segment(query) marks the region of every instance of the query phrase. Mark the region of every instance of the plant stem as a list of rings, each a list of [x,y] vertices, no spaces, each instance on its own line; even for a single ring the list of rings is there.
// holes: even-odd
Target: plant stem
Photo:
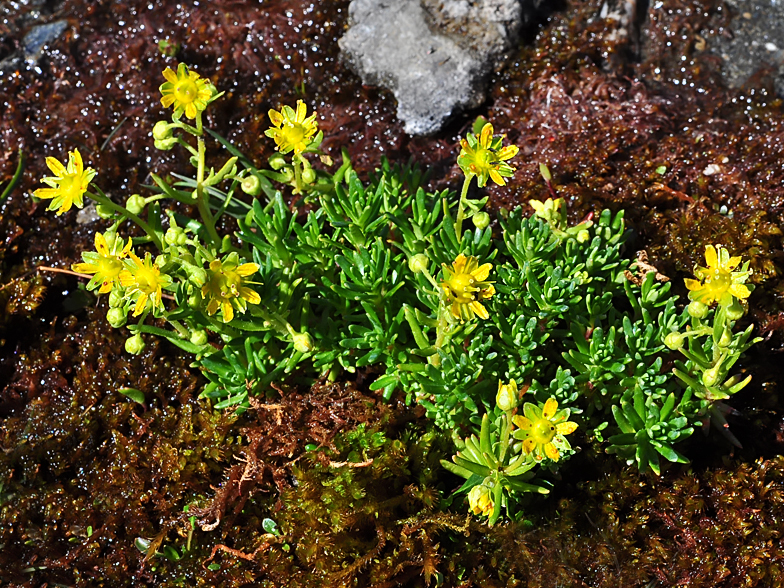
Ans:
[[[301,176],[300,163],[299,156],[295,155],[292,159],[295,175],[295,189],[294,194],[302,194],[302,185]]]
[[[129,211],[123,206],[116,204],[103,194],[101,193],[86,192],[86,195],[92,199],[97,203],[102,205],[110,209],[131,220],[139,226],[150,238],[159,250],[163,251],[162,243],[159,237],[150,225],[144,221],[138,216]]]
[[[209,196],[204,186],[205,166],[205,146],[204,139],[201,133],[202,129],[201,116],[199,112],[197,116],[197,129],[200,133],[197,136],[198,149],[197,158],[197,185],[196,189],[197,195],[197,206],[206,230],[210,240],[217,248],[221,240],[215,228],[215,221],[209,209]]]
[[[465,207],[465,202],[470,184],[473,175],[466,175],[463,185],[459,201],[457,215],[455,222],[455,233],[459,243],[462,239],[462,224],[465,217],[464,211]]]

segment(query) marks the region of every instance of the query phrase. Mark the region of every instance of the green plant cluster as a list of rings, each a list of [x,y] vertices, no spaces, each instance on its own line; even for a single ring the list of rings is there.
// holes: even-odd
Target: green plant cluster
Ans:
[[[370,387],[389,399],[397,389],[422,406],[435,425],[451,434],[459,453],[443,466],[465,478],[470,510],[495,522],[504,510],[513,517],[526,492],[548,493],[548,482],[539,476],[575,453],[566,436],[577,430],[643,470],[660,471],[660,460],[687,461],[674,447],[708,418],[723,424],[719,402],[747,384],[728,372],[751,343],[751,328],[737,335],[731,329],[743,313],[746,271],[732,273],[738,258],[709,261],[710,270],[696,272],[707,282],[688,286],[706,301],[702,314],[678,310],[668,282],[659,281],[656,271],[636,271],[622,251],[626,235],[622,212],[605,211],[570,228],[564,202],[559,198],[530,202],[536,214],[527,218],[522,207],[501,214],[497,227],[482,209],[488,198],[467,198],[474,177],[481,187],[490,178],[501,186],[514,169],[506,162],[518,154],[481,119],[462,145],[459,164],[466,176],[461,194],[426,191],[417,167],[385,164],[365,182],[360,180],[344,150],[341,165],[332,173],[314,167],[309,158],[318,157],[324,167],[335,165],[319,148],[323,136],[302,102],[269,114],[273,125],[267,132],[279,148],[266,169],[258,168],[216,133],[210,133],[230,154],[218,171],[207,169],[202,111],[219,96],[211,85],[183,66],[163,73],[169,81],[161,87],[164,105],[176,107],[170,124],[161,120],[152,132],[159,149],[183,148],[189,153],[195,176],[154,177],[157,193],[147,198],[133,194],[122,207],[100,193],[85,192],[96,171],[84,167],[78,151],[70,153],[67,167],[50,158],[47,162],[54,174],[37,193],[62,213],[86,194],[98,202],[103,215],[116,221],[73,269],[94,275],[88,287],[109,294],[109,323],[119,328],[138,316],[125,350],[140,354],[145,333],[163,337],[192,354],[210,382],[202,394],[219,408],[247,409],[250,395],[271,394],[273,383],[290,375],[307,378],[361,370],[377,376]],[[194,206],[199,218],[191,218],[159,206],[164,198]],[[116,231],[126,219],[135,222],[147,235],[127,242]],[[223,214],[238,219],[235,235],[217,233]],[[687,356],[671,373],[666,343]],[[713,295],[721,298],[712,328],[708,323]],[[299,198],[297,207],[285,203],[283,185]],[[141,258],[133,248],[149,244],[158,250]],[[555,195],[548,169],[542,165],[543,179]],[[148,317],[164,320],[169,328],[147,322]],[[195,118],[195,127],[181,121],[183,116]],[[691,315],[690,331],[681,333]],[[174,301],[164,305],[164,291]]]

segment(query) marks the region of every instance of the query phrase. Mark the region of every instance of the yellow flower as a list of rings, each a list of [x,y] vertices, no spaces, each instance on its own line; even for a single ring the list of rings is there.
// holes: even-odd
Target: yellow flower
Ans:
[[[471,487],[473,488],[468,493],[469,509],[475,515],[491,516],[494,506],[491,493],[491,489],[482,484]]]
[[[495,289],[491,282],[486,281],[492,268],[490,262],[479,266],[477,258],[459,254],[451,268],[443,264],[443,270],[446,279],[441,283],[447,304],[453,317],[462,321],[471,320],[475,314],[483,319],[488,319],[489,315],[486,309],[479,301],[488,299],[495,294]]]
[[[283,106],[280,112],[271,109],[268,113],[273,126],[265,131],[266,136],[273,138],[277,146],[277,150],[284,154],[292,151],[296,154],[300,154],[308,147],[317,131],[316,112],[306,119],[307,108],[303,101],[297,100],[296,111],[288,106]]]
[[[223,261],[215,260],[210,263],[207,280],[201,290],[202,297],[208,301],[206,311],[211,316],[215,314],[220,307],[222,311],[222,319],[224,323],[230,322],[234,317],[234,309],[244,313],[247,307],[247,303],[260,304],[261,298],[257,292],[243,285],[245,277],[249,276],[258,271],[259,267],[256,263],[245,263],[239,266],[239,258],[236,253],[232,253]]]
[[[707,245],[705,252],[707,267],[696,266],[694,272],[698,280],[688,279],[684,280],[689,293],[689,299],[708,305],[717,302],[722,306],[729,306],[732,302],[733,298],[744,299],[750,295],[750,289],[743,284],[753,272],[748,269],[748,262],[737,272],[733,271],[741,261],[741,257],[730,257],[729,252],[721,246]]]
[[[149,300],[153,309],[158,308],[163,309],[162,298],[162,288],[171,284],[171,278],[165,274],[161,274],[160,269],[155,265],[149,252],[146,253],[144,261],[132,252],[129,252],[130,260],[125,261],[125,269],[120,272],[119,279],[121,286],[127,288],[126,296],[136,301],[133,316],[139,316],[145,309]]]
[[[163,75],[167,81],[159,87],[162,95],[161,102],[166,109],[173,105],[175,109],[174,118],[179,119],[184,112],[186,117],[192,119],[196,118],[197,114],[205,110],[208,103],[212,97],[214,88],[208,80],[202,78],[195,72],[190,71],[185,64],[180,63],[176,73],[168,67],[163,71]]]
[[[461,151],[457,160],[460,167],[467,177],[476,176],[479,187],[485,187],[488,177],[501,187],[505,185],[504,177],[511,177],[516,169],[505,162],[516,156],[519,150],[517,146],[511,145],[501,148],[503,136],[493,137],[493,128],[490,123],[486,123],[481,130],[479,137],[469,132],[466,139],[461,140]]]
[[[83,196],[97,172],[91,168],[84,169],[82,158],[78,149],[69,152],[69,159],[66,167],[53,157],[46,157],[46,163],[55,176],[42,178],[42,183],[47,184],[50,188],[42,188],[35,190],[34,195],[41,199],[53,199],[47,210],[57,210],[58,216],[67,211],[74,205],[79,208],[83,207]]]
[[[543,408],[530,403],[524,403],[524,415],[515,415],[512,422],[520,428],[513,433],[514,438],[523,440],[523,453],[528,454],[533,453],[536,460],[541,461],[545,456],[556,462],[560,456],[559,450],[569,449],[570,445],[564,436],[573,432],[578,428],[576,423],[567,421],[569,414],[569,409],[558,410],[558,403],[554,398],[550,398],[545,403]]]
[[[122,260],[129,254],[132,244],[131,238],[124,246],[123,239],[115,236],[110,248],[104,234],[96,233],[94,241],[96,252],[82,252],[83,263],[72,264],[72,270],[79,273],[95,274],[86,287],[91,291],[100,285],[98,292],[102,294],[110,292],[115,283],[119,282],[119,276],[124,267]]]

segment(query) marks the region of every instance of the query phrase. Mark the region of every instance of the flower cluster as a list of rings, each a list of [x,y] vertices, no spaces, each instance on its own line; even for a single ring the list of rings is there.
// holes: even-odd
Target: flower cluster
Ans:
[[[178,120],[184,114],[187,118],[194,119],[205,110],[215,91],[211,83],[192,71],[184,63],[179,63],[176,74],[171,68],[166,68],[163,73],[166,82],[159,87],[162,95],[161,102],[164,107],[174,107],[173,119]]]
[[[83,198],[91,182],[97,173],[93,168],[84,169],[82,157],[78,149],[69,152],[67,167],[53,157],[46,157],[46,163],[55,176],[42,178],[42,183],[47,184],[50,188],[41,188],[34,191],[34,196],[41,199],[52,199],[47,210],[56,210],[58,216],[69,210],[74,206],[80,209],[83,205]]]
[[[495,137],[493,133],[493,126],[487,122],[482,128],[478,137],[472,133],[468,133],[467,137],[460,141],[461,150],[457,160],[459,166],[467,178],[475,176],[479,187],[484,187],[490,178],[498,185],[502,186],[506,185],[504,178],[513,176],[515,169],[506,162],[516,156],[519,150],[517,146],[511,144],[502,148],[503,136]]]
[[[94,236],[95,250],[84,252],[72,270],[89,278],[87,289],[109,295],[108,323],[119,329],[133,316],[125,349],[134,355],[144,349],[144,335],[162,337],[193,355],[209,383],[202,394],[218,409],[247,409],[253,396],[294,372],[313,379],[363,369],[380,375],[369,386],[388,401],[399,390],[456,441],[457,453],[442,465],[463,479],[469,510],[492,526],[504,512],[514,518],[524,493],[548,494],[551,483],[536,477],[538,471],[555,470],[574,453],[567,437],[579,427],[569,416],[576,413],[586,435],[642,470],[660,471],[660,456],[671,462],[686,461],[672,446],[708,420],[727,431],[720,403],[749,382],[729,372],[753,341],[750,327],[740,334],[732,330],[751,291],[749,266],[720,246],[706,247],[706,267],[695,268],[696,279],[686,280],[691,303],[683,313],[655,271],[637,278],[622,253],[626,232],[622,212],[603,211],[570,228],[564,199],[558,197],[548,168],[539,166],[552,198],[530,201],[534,216],[519,208],[494,220],[483,210],[488,198],[468,199],[470,183],[504,185],[515,170],[508,162],[519,153],[481,119],[462,142],[458,162],[465,175],[458,202],[450,192],[426,192],[418,168],[384,163],[367,184],[359,178],[345,149],[339,164],[319,150],[324,135],[303,101],[268,112],[272,126],[264,132],[276,144],[267,169],[257,167],[226,140],[203,128],[202,115],[218,95],[210,82],[183,65],[164,71],[160,103],[173,110],[151,130],[157,149],[183,149],[194,171],[173,181],[151,174],[156,186],[153,195],[131,194],[122,206],[91,185],[96,174],[74,149],[65,165],[51,157],[45,161],[53,174],[35,194],[61,215],[90,197],[110,227]],[[207,166],[207,142],[215,140],[230,153],[221,166]],[[686,361],[672,360],[674,370],[663,369],[663,345],[680,352]],[[117,235],[130,222],[136,225],[133,239]],[[466,220],[473,219],[473,229],[461,231]],[[178,206],[161,208],[168,199]],[[296,207],[289,195],[301,196]]]
[[[275,141],[278,151],[285,154],[293,151],[295,155],[299,155],[308,148],[317,132],[316,112],[307,117],[307,108],[303,101],[297,100],[296,111],[289,106],[285,106],[279,111],[271,109],[268,114],[273,126],[264,133]]]
[[[725,307],[731,305],[733,297],[740,299],[746,299],[750,294],[749,288],[744,284],[752,272],[748,268],[748,261],[740,271],[734,271],[742,261],[740,257],[731,257],[727,249],[721,246],[707,245],[705,252],[705,256],[707,267],[696,266],[694,272],[698,280],[686,279],[685,284],[689,292],[689,299],[709,306],[715,303]]]
[[[569,409],[558,410],[558,402],[552,397],[545,402],[543,407],[528,403],[523,404],[524,415],[515,415],[511,421],[520,428],[513,433],[514,437],[523,441],[523,453],[532,454],[538,462],[545,457],[557,462],[560,456],[559,449],[562,451],[570,448],[570,444],[564,436],[573,432],[577,429],[577,424],[567,420],[569,416]]]
[[[457,257],[452,266],[442,265],[445,278],[441,285],[446,304],[453,318],[462,321],[470,320],[475,316],[485,319],[489,318],[488,312],[481,302],[490,298],[495,294],[495,289],[492,283],[487,281],[492,264],[486,263],[480,266],[477,259],[472,256],[467,257],[461,253]]]
[[[258,293],[245,285],[245,278],[257,272],[260,267],[254,263],[248,263],[240,264],[238,254],[232,253],[222,261],[217,259],[210,262],[207,281],[201,288],[202,297],[207,300],[206,311],[209,316],[214,315],[220,307],[223,321],[227,323],[233,320],[235,309],[242,313],[246,310],[248,304],[259,304],[261,299]]]

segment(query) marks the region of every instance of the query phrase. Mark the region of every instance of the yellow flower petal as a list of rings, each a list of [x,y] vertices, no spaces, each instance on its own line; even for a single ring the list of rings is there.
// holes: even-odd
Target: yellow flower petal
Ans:
[[[731,294],[737,298],[741,299],[745,299],[750,296],[750,292],[749,288],[742,284],[732,284],[728,290]]]
[[[725,268],[730,271],[734,270],[740,263],[741,261],[741,257],[737,256],[729,258],[729,259],[725,265]]]
[[[94,239],[95,246],[96,250],[100,255],[105,257],[109,255],[109,250],[108,245],[104,236],[102,233],[97,232]]]
[[[554,416],[557,411],[558,407],[557,401],[553,398],[549,398],[545,403],[543,410],[542,415],[544,419],[549,420]]]
[[[515,145],[509,145],[504,147],[497,152],[497,158],[501,161],[505,161],[510,159],[516,156],[520,149]]]
[[[226,324],[232,321],[234,317],[233,306],[228,302],[223,302],[221,306],[222,310],[223,320]]]
[[[60,178],[66,175],[66,170],[65,166],[61,163],[54,157],[47,157],[45,161],[47,165],[54,174]]]
[[[268,113],[270,120],[274,126],[279,127],[283,121],[283,116],[277,111],[270,109]]]
[[[168,67],[162,72],[165,79],[173,84],[177,83],[177,74],[170,68]]]
[[[489,169],[489,176],[497,185],[505,187],[506,183],[504,179],[495,168]]]
[[[251,304],[259,304],[261,301],[261,297],[256,291],[246,287],[240,287],[239,291],[240,297],[246,301]]]
[[[718,258],[716,248],[712,245],[706,246],[705,256],[706,262],[709,268],[718,268]]]
[[[82,157],[78,149],[74,149],[74,151],[69,154],[69,162],[68,171],[69,173],[82,174],[83,170],[83,162]],[[71,163],[75,166],[72,170],[71,168]]]
[[[211,299],[207,305],[206,310],[209,316],[213,316],[217,311],[220,307],[220,305],[219,301],[215,299]]]
[[[492,264],[486,263],[471,272],[471,275],[478,281],[485,281],[489,276],[489,274],[492,269]]]
[[[306,117],[307,109],[306,105],[302,100],[298,100],[296,106],[296,111],[295,122],[299,123],[303,123]]]
[[[95,267],[93,264],[83,263],[76,263],[71,265],[71,270],[77,273],[84,274],[90,274],[95,273]]]
[[[513,423],[519,427],[523,431],[531,429],[533,425],[532,421],[526,417],[522,415],[515,415],[512,419]]]
[[[59,190],[54,188],[41,188],[34,191],[35,198],[44,199],[51,199],[55,197],[59,192]]]
[[[493,127],[491,123],[486,123],[481,130],[480,135],[479,141],[480,145],[486,149],[489,148],[493,137]]]
[[[700,281],[686,278],[685,280],[684,278],[684,283],[688,290],[698,290],[702,288],[702,285]]]
[[[523,445],[522,447],[523,453],[527,455],[532,453],[537,445],[532,438],[528,438],[523,441]]]
[[[135,317],[142,313],[146,305],[148,299],[148,295],[146,293],[142,292],[137,299],[133,314],[134,318]]]
[[[487,320],[489,317],[488,311],[486,309],[481,303],[477,301],[473,301],[469,305],[473,312],[483,320]]]
[[[554,461],[558,461],[559,457],[559,453],[558,450],[553,443],[548,443],[544,446],[544,450],[547,457]]]
[[[562,435],[566,435],[571,433],[575,431],[578,427],[577,423],[571,422],[564,422],[556,425],[556,433]]]
[[[259,270],[259,266],[254,263],[246,263],[241,265],[235,270],[237,274],[242,277],[246,277],[253,274]]]

